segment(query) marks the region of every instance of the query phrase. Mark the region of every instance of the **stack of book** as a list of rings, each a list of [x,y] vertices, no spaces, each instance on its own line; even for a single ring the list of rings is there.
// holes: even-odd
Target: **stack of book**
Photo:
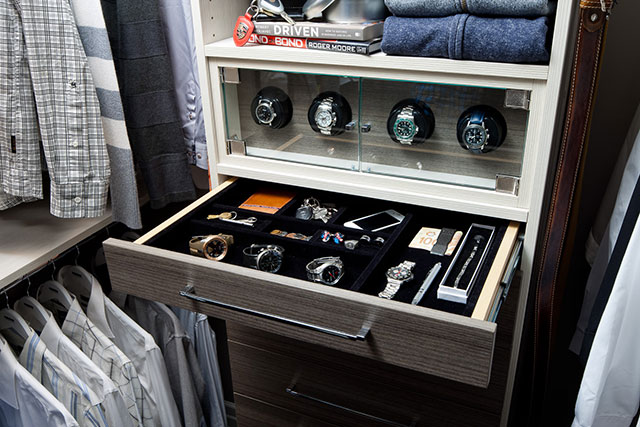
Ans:
[[[371,22],[359,24],[335,24],[320,22],[297,22],[295,26],[284,22],[266,21],[255,23],[255,30],[250,40],[251,43],[316,50],[318,50],[367,55],[380,51],[384,22]]]

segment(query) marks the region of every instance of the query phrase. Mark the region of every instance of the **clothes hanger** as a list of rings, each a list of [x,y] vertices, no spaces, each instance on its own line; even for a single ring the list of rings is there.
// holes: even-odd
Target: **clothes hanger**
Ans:
[[[34,297],[26,296],[16,301],[14,305],[14,310],[20,314],[27,323],[38,333],[42,332],[51,314],[47,309],[42,306]]]
[[[62,323],[73,302],[73,295],[68,292],[60,283],[54,280],[50,280],[40,285],[37,294],[37,299],[43,307],[51,311],[60,325]]]
[[[90,298],[92,290],[92,284],[94,279],[92,275],[82,267],[77,265],[68,265],[61,268],[58,272],[57,277],[57,281],[78,298],[81,305],[85,308]]]
[[[27,323],[17,312],[8,308],[0,310],[0,331],[6,340],[13,347],[21,350],[25,346],[26,341],[33,332],[32,328]]]

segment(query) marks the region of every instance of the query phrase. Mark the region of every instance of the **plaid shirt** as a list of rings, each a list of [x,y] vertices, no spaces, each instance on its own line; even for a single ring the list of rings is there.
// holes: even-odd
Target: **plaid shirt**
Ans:
[[[68,0],[0,0],[0,209],[6,209],[19,203],[43,197],[40,156],[40,140],[43,147],[51,182],[51,214],[65,218],[97,217],[105,214],[110,174],[109,160],[104,139],[99,105],[93,80]]]
[[[103,334],[83,312],[75,297],[62,326],[63,332],[101,369],[106,373],[119,389],[124,399],[135,426],[154,426],[151,410],[146,409],[148,405],[145,401],[142,387],[136,369],[130,359]]]
[[[102,410],[95,396],[82,381],[77,378],[73,372],[48,350],[33,329],[32,329],[30,335],[27,339],[18,359],[21,364],[50,392],[60,401],[81,426],[88,427],[108,426]]]

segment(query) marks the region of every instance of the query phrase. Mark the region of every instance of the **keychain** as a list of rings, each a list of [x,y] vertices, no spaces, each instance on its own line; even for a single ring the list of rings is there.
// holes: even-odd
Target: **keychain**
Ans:
[[[239,47],[244,46],[249,40],[255,29],[255,25],[253,21],[254,17],[258,14],[259,10],[258,6],[256,4],[257,0],[254,0],[249,7],[244,15],[239,17],[234,28],[233,37],[234,43]]]

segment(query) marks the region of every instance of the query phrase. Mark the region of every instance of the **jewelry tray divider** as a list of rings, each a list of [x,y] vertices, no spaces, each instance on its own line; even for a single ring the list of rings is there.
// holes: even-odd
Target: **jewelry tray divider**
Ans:
[[[365,198],[243,179],[237,181],[213,197],[210,201],[187,215],[150,240],[147,245],[182,253],[189,253],[188,242],[194,236],[223,233],[234,235],[234,243],[225,259],[220,262],[243,266],[243,249],[253,244],[277,244],[285,249],[283,266],[277,274],[296,278],[307,281],[306,264],[316,258],[330,256],[339,256],[345,264],[345,275],[335,287],[376,296],[386,285],[386,270],[406,260],[417,262],[414,271],[414,280],[403,285],[395,296],[394,301],[410,303],[432,266],[438,262],[442,262],[442,268],[419,305],[470,317],[482,289],[480,285],[475,285],[466,305],[437,299],[438,285],[455,256],[436,256],[425,250],[408,247],[409,243],[422,227],[442,228],[447,227],[465,232],[473,222],[496,226],[495,234],[486,254],[486,260],[477,277],[477,284],[484,283],[507,227],[507,221],[479,216],[420,207]],[[269,214],[237,208],[240,204],[257,191],[264,188],[274,188],[291,191],[297,195],[275,214]],[[343,222],[387,209],[394,209],[405,215],[404,221],[387,232],[372,233],[342,226]],[[326,223],[320,220],[302,220],[295,217],[295,212],[306,197],[315,197],[322,203],[335,203],[338,208],[337,214]],[[381,247],[368,245],[351,250],[331,242],[321,242],[322,230],[344,233],[346,240],[358,240],[364,233],[373,240],[378,236],[386,240]],[[236,211],[239,220],[254,216],[257,220],[254,227],[217,220],[207,220],[208,215]],[[305,241],[269,234],[275,229],[312,236],[311,240]],[[322,284],[309,282],[309,286],[327,286]],[[458,243],[457,251],[465,236]]]

